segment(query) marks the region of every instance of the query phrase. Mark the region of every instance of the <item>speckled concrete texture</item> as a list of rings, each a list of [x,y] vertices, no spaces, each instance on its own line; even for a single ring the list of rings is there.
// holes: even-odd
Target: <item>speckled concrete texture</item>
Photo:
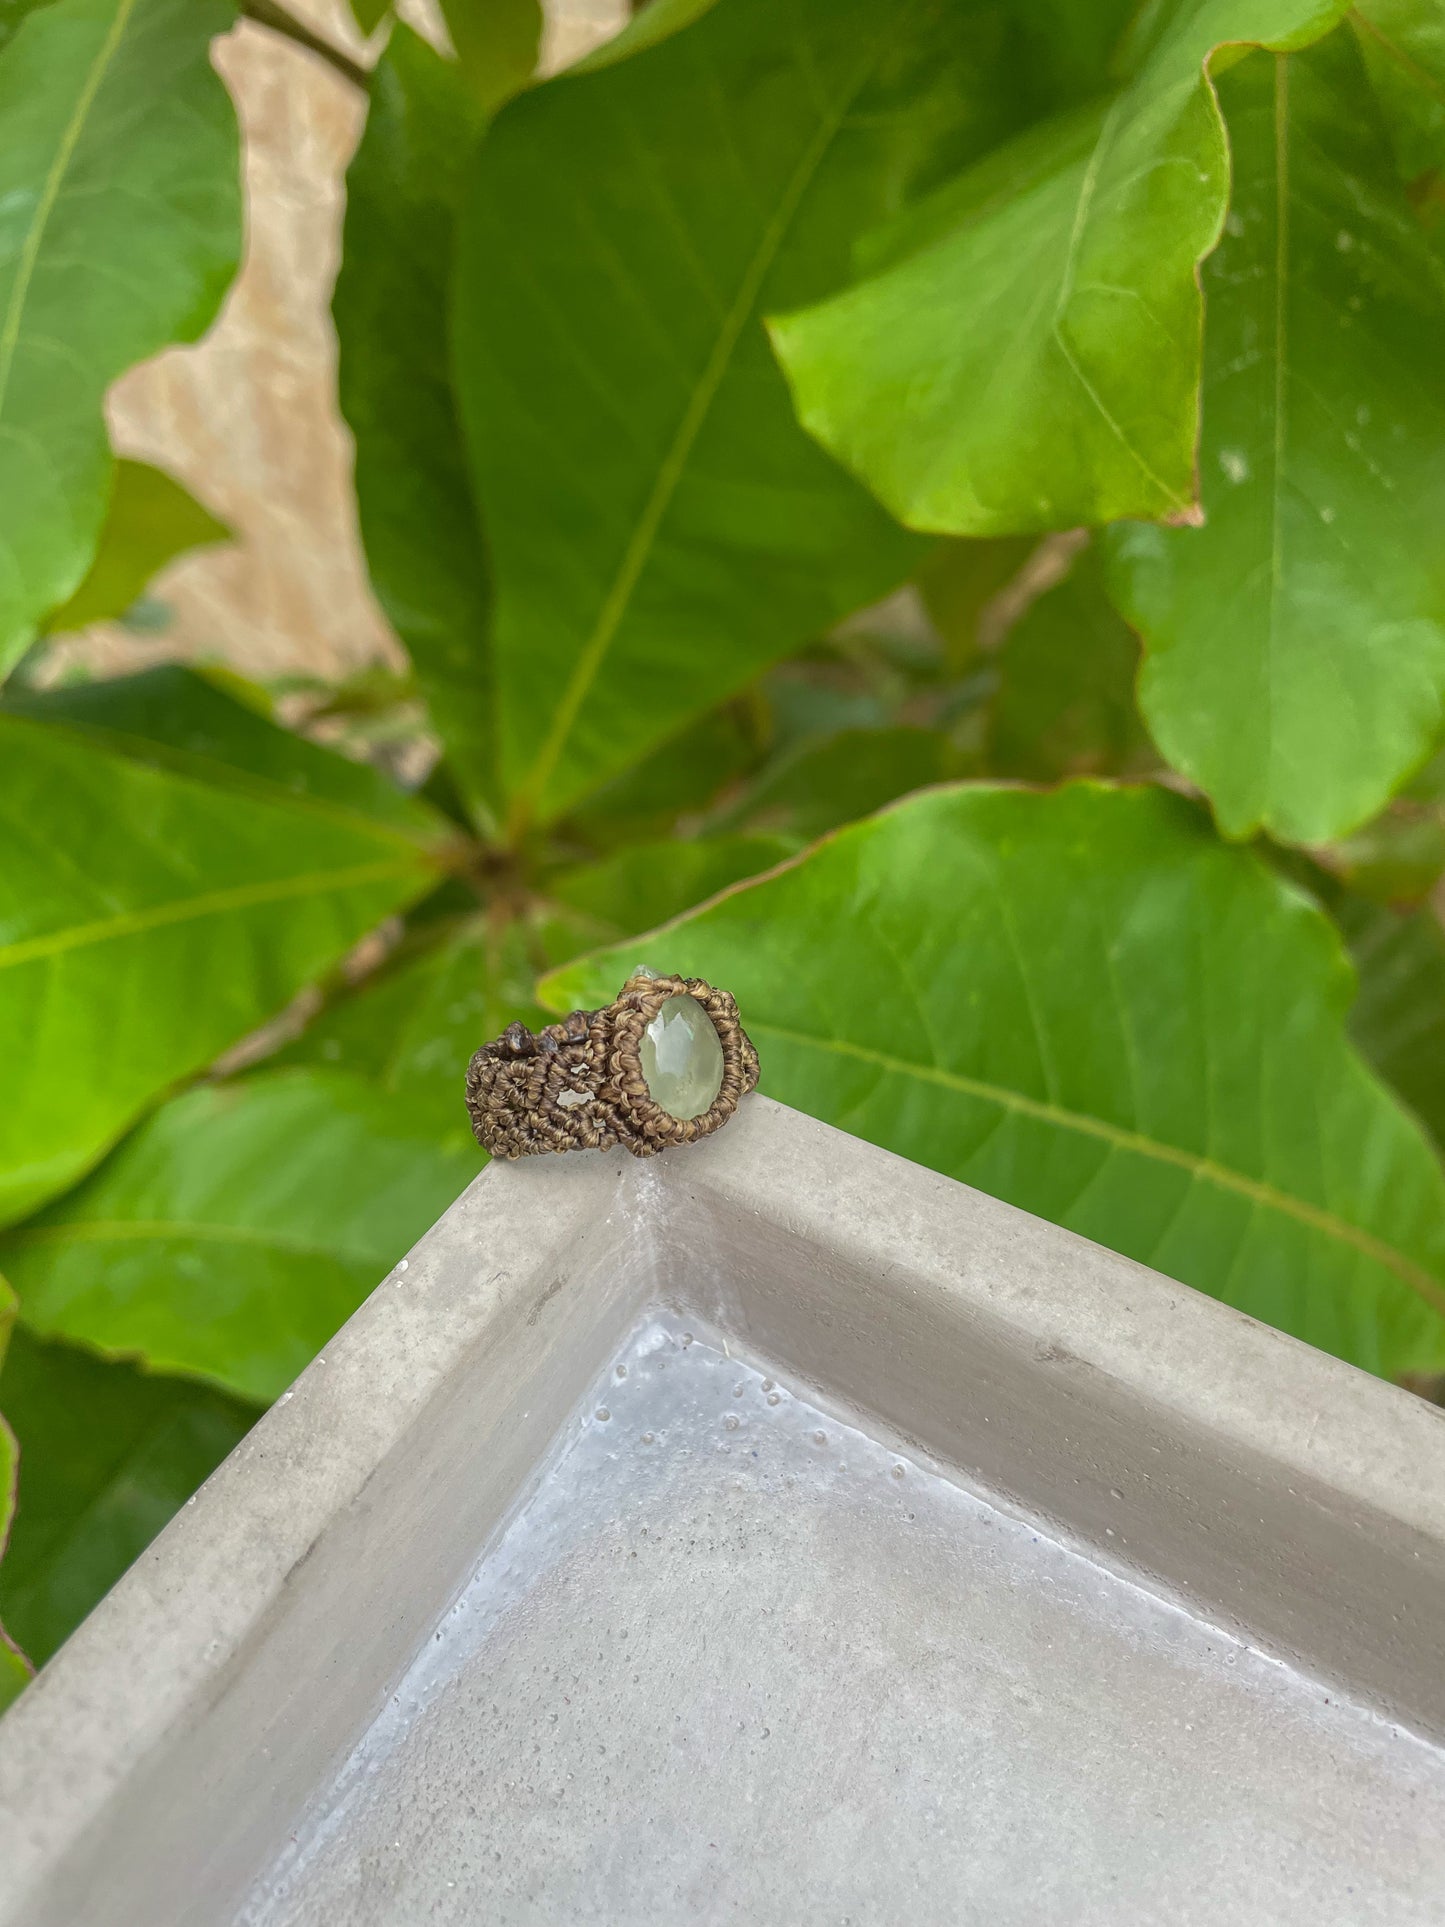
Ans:
[[[754,1096],[724,1132],[641,1165],[616,1152],[492,1166],[397,1269],[44,1671],[0,1726],[0,1920],[8,1927],[310,1927],[310,1923],[790,1921],[839,1922],[1427,1921],[1439,1907],[1445,1798],[1445,1422],[1436,1410],[1072,1235]]]

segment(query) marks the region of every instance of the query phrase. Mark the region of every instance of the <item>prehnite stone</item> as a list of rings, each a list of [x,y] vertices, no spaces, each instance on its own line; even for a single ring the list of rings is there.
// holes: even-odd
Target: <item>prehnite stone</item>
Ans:
[[[640,1066],[651,1097],[663,1109],[680,1121],[695,1118],[709,1110],[720,1090],[725,1065],[721,1044],[709,1014],[693,997],[681,993],[668,998],[645,1029],[640,1046]]]

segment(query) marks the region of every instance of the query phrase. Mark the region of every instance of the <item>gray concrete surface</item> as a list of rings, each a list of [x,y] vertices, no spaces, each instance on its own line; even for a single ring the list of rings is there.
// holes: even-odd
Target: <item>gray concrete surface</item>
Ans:
[[[493,1921],[1416,1921],[1438,1913],[1445,1806],[1445,1426],[1430,1408],[1092,1245],[757,1098],[717,1138],[639,1167],[615,1154],[491,1168],[394,1274],[72,1640],[0,1728],[0,1920],[31,1925]]]

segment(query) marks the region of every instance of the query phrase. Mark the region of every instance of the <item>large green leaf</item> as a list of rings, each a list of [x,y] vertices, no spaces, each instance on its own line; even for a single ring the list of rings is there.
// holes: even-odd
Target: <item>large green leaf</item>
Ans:
[[[0,59],[0,421],[0,674],[29,643],[42,619],[76,590],[92,558],[110,494],[111,458],[101,411],[105,389],[122,370],[176,340],[194,340],[210,322],[237,262],[241,238],[236,125],[228,97],[209,61],[209,41],[235,18],[225,0],[60,0],[28,17]]]
[[[370,575],[378,597],[409,652],[456,777],[485,821],[493,788],[488,568],[448,372],[447,311],[456,205],[465,168],[483,124],[483,111],[454,65],[444,61],[400,23],[373,74],[367,126],[348,175],[344,246],[333,306],[339,342],[339,402],[355,437],[357,505]]]
[[[1036,537],[1024,535],[981,540],[964,539],[939,543],[915,580],[928,614],[945,646],[947,662],[956,673],[972,667],[984,640],[980,629],[986,613],[997,596],[1018,576],[1037,547]]]
[[[1187,531],[1132,526],[1111,536],[1113,591],[1148,646],[1139,698],[1166,759],[1209,793],[1225,834],[1243,836],[1263,825],[1285,841],[1317,843],[1342,835],[1375,813],[1437,740],[1445,711],[1445,470],[1445,266],[1418,226],[1393,169],[1384,129],[1349,37],[1341,36],[1305,55],[1247,61],[1220,82],[1236,154],[1236,191],[1227,236],[1207,268],[1208,310],[1202,460],[1205,527]]]
[[[284,1068],[194,1090],[156,1111],[79,1187],[0,1240],[1,1260],[17,1288],[28,1328],[142,1361],[155,1370],[196,1374],[249,1398],[272,1399],[287,1385],[480,1168],[460,1097],[462,1064],[456,1075],[454,1143],[439,1143],[430,1125],[371,1084],[340,1072]]]
[[[1445,4],[1440,0],[1366,0],[1350,14],[1365,62],[1386,119],[1390,139],[1403,177],[1412,181],[1433,170],[1445,169]]]
[[[745,698],[702,715],[619,776],[592,793],[568,821],[587,843],[608,848],[665,835],[679,817],[704,811],[722,791],[754,769],[764,754],[767,731],[763,704]]]
[[[0,1416],[0,1565],[4,1561],[14,1513],[18,1478],[18,1446],[12,1429],[4,1418]],[[31,1674],[31,1663],[0,1622],[0,1713],[25,1686]],[[4,1279],[0,1277],[0,1366],[4,1363],[15,1315],[15,1301],[13,1291]],[[0,1575],[0,1592],[3,1592],[3,1575]]]
[[[0,1063],[5,1066],[0,1122],[0,1220],[17,1217],[74,1180],[150,1100],[278,1011],[303,986],[332,966],[372,925],[434,885],[454,834],[444,821],[378,777],[274,728],[181,671],[25,702],[0,717]]]
[[[1007,636],[997,653],[997,681],[988,712],[985,755],[987,773],[1032,781],[1055,781],[1065,776],[1089,774],[1141,774],[1157,766],[1157,758],[1137,714],[1133,693],[1140,655],[1137,640],[1105,596],[1096,550],[1084,551],[1062,583],[1040,595]]]
[[[1151,10],[1130,54],[1131,78],[1117,95],[1032,129],[914,211],[879,248],[882,271],[820,305],[776,320],[771,329],[805,425],[912,527],[961,534],[992,535],[1138,516],[1193,520],[1201,309],[1196,267],[1218,238],[1230,188],[1224,129],[1206,72],[1215,51],[1227,42],[1297,45],[1327,31],[1343,10],[1338,0],[1180,0]]]
[[[0,1382],[0,1396],[20,1441],[22,1454],[18,1512],[9,1551],[0,1570],[0,1609],[36,1663],[49,1657],[255,1421],[257,1410],[205,1386],[150,1376],[125,1365],[109,1364],[68,1346],[41,1343],[23,1330],[16,1333]]]
[[[14,1432],[4,1418],[0,1418],[0,1563],[5,1558],[16,1502],[19,1456]],[[0,1625],[0,1714],[24,1687],[31,1675],[31,1663],[1,1622]]]
[[[1075,785],[1051,794],[982,787],[935,791],[835,836],[787,868],[646,939],[653,967],[700,975],[733,991],[762,1058],[762,1088],[774,1097],[1063,1224],[1377,1372],[1439,1367],[1445,1356],[1445,1179],[1417,1125],[1385,1092],[1345,1040],[1352,974],[1328,919],[1252,856],[1217,843],[1194,806],[1162,789]],[[555,1009],[611,997],[640,949],[636,941],[547,979],[543,997]]]
[[[963,773],[963,758],[943,731],[903,725],[877,728],[847,728],[799,743],[718,815],[727,826],[786,833],[799,840],[810,840],[879,808],[911,790],[935,784]]]
[[[541,41],[543,15],[540,0],[439,0],[441,11],[466,82],[484,109],[493,111],[525,85],[535,69]]]
[[[41,6],[52,4],[54,0],[0,0],[0,51],[6,46],[25,18]]]
[[[360,816],[430,845],[456,834],[436,812],[399,788],[373,766],[344,758],[282,727],[228,691],[250,687],[223,674],[212,676],[176,665],[165,665],[129,676],[72,685],[40,692],[8,690],[0,701],[0,717],[21,718],[61,728],[100,751],[263,801],[305,801],[312,810],[348,821]]]
[[[1360,991],[1351,1015],[1351,1031],[1362,1052],[1426,1122],[1439,1148],[1445,1152],[1445,933],[1436,910],[1427,906],[1406,914],[1355,896],[1344,896],[1331,910],[1344,933],[1359,975]]]
[[[47,617],[44,627],[51,632],[63,632],[124,615],[162,568],[182,553],[229,539],[231,531],[202,507],[183,487],[161,469],[123,459],[115,464],[112,495],[93,564],[71,598]]]
[[[551,818],[846,611],[870,601],[905,573],[918,550],[798,428],[758,317],[769,309],[813,300],[845,275],[854,236],[891,207],[917,169],[931,165],[938,139],[983,139],[998,117],[996,73],[979,58],[967,0],[920,0],[881,12],[863,0],[727,0],[661,42],[530,90],[504,109],[482,147],[462,227],[456,306],[455,371],[494,571],[498,752],[515,834],[531,817]]]
[[[427,1133],[448,1156],[466,1156],[478,1171],[485,1157],[472,1140],[463,1098],[464,1074],[472,1053],[517,1016],[534,1012],[532,986],[539,969],[528,967],[526,933],[517,925],[495,932],[482,915],[448,919],[417,930],[386,966],[333,1001],[298,1039],[271,1060],[278,1066],[311,1065],[339,1070],[375,1086],[414,1130]]]
[[[564,873],[549,884],[549,893],[590,921],[587,948],[612,937],[643,931],[698,904],[741,879],[760,874],[796,851],[797,841],[766,834],[678,839],[634,846],[605,861]]]

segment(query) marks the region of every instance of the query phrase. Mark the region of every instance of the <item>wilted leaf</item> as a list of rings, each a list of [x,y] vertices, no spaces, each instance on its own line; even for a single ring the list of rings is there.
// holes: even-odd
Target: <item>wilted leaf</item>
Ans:
[[[230,539],[231,531],[200,505],[181,485],[160,469],[127,459],[115,463],[113,489],[95,560],[73,596],[45,620],[49,632],[77,630],[93,622],[122,617],[160,570],[183,552]]]
[[[482,147],[462,228],[454,341],[457,382],[495,574],[499,755],[514,824],[552,818],[821,629],[890,588],[920,552],[799,429],[758,319],[764,311],[814,299],[846,274],[854,236],[890,206],[937,141],[988,123],[996,87],[964,28],[970,13],[951,0],[881,13],[863,0],[728,0],[658,43],[531,89],[504,109]]]
[[[205,1386],[150,1376],[128,1366],[107,1363],[67,1346],[42,1343],[23,1330],[17,1332],[0,1381],[0,1395],[21,1445],[19,1504],[9,1551],[0,1570],[0,1610],[37,1664],[48,1659],[170,1518],[244,1435],[258,1415],[257,1410]]]
[[[151,1099],[280,1010],[300,988],[335,964],[368,929],[436,883],[453,833],[443,821],[376,775],[279,731],[180,670],[26,702],[0,714],[0,1011],[4,1096],[0,1109],[0,1218],[18,1217],[80,1175]]]
[[[1158,788],[1115,790],[1081,783],[1050,795],[982,787],[935,791],[837,835],[780,872],[646,939],[653,967],[700,975],[733,991],[760,1053],[766,1093],[1080,1232],[1377,1372],[1438,1368],[1445,1357],[1445,1178],[1417,1125],[1384,1091],[1345,1040],[1351,973],[1326,917],[1250,855],[1218,844],[1192,805]],[[637,943],[566,968],[542,987],[556,1010],[614,995]]]
[[[42,1335],[67,1338],[163,1371],[196,1374],[247,1397],[269,1401],[281,1391],[475,1175],[481,1161],[466,1135],[458,1072],[457,1129],[454,1149],[375,1086],[342,1073],[298,1068],[268,1071],[192,1091],[157,1110],[79,1187],[0,1240],[0,1258],[20,1294],[26,1326]]]
[[[1096,550],[1087,549],[1062,582],[1039,597],[1010,632],[996,656],[998,681],[988,713],[985,766],[990,774],[1043,783],[1083,774],[1140,774],[1158,766],[1158,759],[1138,716],[1133,693],[1140,655],[1138,641],[1105,597]]]
[[[1445,463],[1444,267],[1420,229],[1394,174],[1382,124],[1348,36],[1290,60],[1249,59],[1220,82],[1235,152],[1235,197],[1226,238],[1207,267],[1208,315],[1202,451],[1203,529],[1126,528],[1111,535],[1113,592],[1147,643],[1140,706],[1166,759],[1209,793],[1224,833],[1241,837],[1262,826],[1286,842],[1317,843],[1341,836],[1375,813],[1438,739],[1445,707]]]
[[[195,339],[209,324],[236,265],[241,239],[236,125],[229,98],[209,62],[209,40],[233,23],[225,0],[58,0],[30,15],[0,60],[0,440],[0,674],[26,649],[42,619],[77,590],[94,554],[110,493],[112,461],[102,414],[104,391],[122,370],[174,341]]]
[[[488,567],[448,371],[447,316],[456,209],[465,169],[485,117],[458,71],[400,23],[373,74],[367,126],[348,175],[343,260],[332,305],[339,342],[339,399],[355,440],[358,512],[371,580],[384,609],[410,653],[433,720],[470,805],[485,817],[495,788]]]
[[[911,527],[965,535],[995,535],[1108,521],[1124,515],[1179,518],[1194,512],[1200,322],[1197,265],[1217,239],[1229,195],[1228,153],[1206,68],[1223,43],[1302,44],[1328,30],[1343,10],[1338,0],[1182,0],[1177,6],[1147,10],[1129,60],[1131,79],[1112,100],[1076,109],[1029,131],[910,213],[878,247],[881,272],[814,308],[787,313],[770,325],[804,424]]]
[[[754,835],[671,840],[631,847],[606,861],[566,872],[549,883],[548,891],[562,903],[586,917],[591,926],[584,941],[588,947],[613,937],[645,930],[700,903],[742,878],[756,876],[795,851],[797,842],[774,836]]]

